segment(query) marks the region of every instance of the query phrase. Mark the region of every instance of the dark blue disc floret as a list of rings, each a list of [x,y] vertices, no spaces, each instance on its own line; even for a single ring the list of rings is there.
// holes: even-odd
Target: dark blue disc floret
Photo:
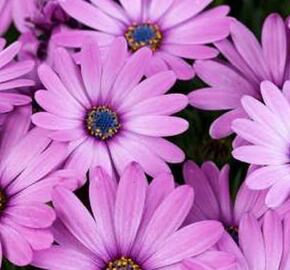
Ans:
[[[86,125],[87,129],[90,134],[91,135],[101,140],[106,140],[114,136],[119,130],[121,126],[119,122],[118,116],[117,113],[116,113],[106,106],[96,106],[98,107],[94,107],[88,112],[86,120]]]
[[[131,50],[136,51],[141,48],[146,46],[152,49],[152,51],[156,51],[160,46],[162,39],[162,35],[161,33],[158,25],[149,23],[143,23],[141,24],[134,24],[130,26],[125,34],[128,44],[131,49]]]

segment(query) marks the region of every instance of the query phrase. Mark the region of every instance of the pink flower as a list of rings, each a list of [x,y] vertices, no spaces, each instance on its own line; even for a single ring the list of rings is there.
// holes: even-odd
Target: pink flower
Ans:
[[[290,266],[290,251],[289,249],[290,217],[289,213],[283,220],[273,211],[268,211],[265,215],[261,226],[260,223],[253,215],[249,214],[244,215],[241,220],[239,230],[239,247],[232,241],[224,237],[222,241],[219,241],[218,245],[220,249],[229,252],[236,256],[238,263],[238,270],[269,270],[267,269],[276,270],[288,270]]]
[[[31,110],[30,106],[23,106],[16,109],[6,118],[1,130],[0,141],[0,153],[1,157],[0,168],[0,238],[1,249],[0,256],[0,269],[3,256],[14,264],[20,266],[30,264],[34,250],[47,249],[53,243],[53,238],[49,228],[55,220],[55,214],[52,208],[46,204],[50,199],[51,191],[56,184],[64,183],[67,177],[71,177],[68,172],[60,171],[55,171],[65,158],[67,149],[64,144],[51,141],[46,135],[46,131],[38,128],[35,128],[28,132],[30,125]]]
[[[151,58],[151,50],[144,48],[128,58],[127,47],[124,38],[114,40],[106,59],[102,64],[98,46],[93,42],[87,42],[82,49],[81,56],[81,69],[76,65],[68,52],[62,48],[57,51],[55,59],[55,67],[57,74],[45,64],[39,68],[39,76],[48,91],[38,91],[35,97],[37,101],[47,112],[41,112],[33,115],[32,119],[36,125],[53,131],[50,136],[55,140],[69,142],[72,153],[66,165],[67,167],[74,168],[81,174],[85,174],[87,170],[98,165],[103,166],[111,176],[116,168],[119,175],[130,161],[138,161],[147,173],[154,176],[162,172],[170,172],[166,162],[178,163],[184,161],[184,154],[177,146],[160,137],[177,135],[185,131],[188,127],[187,121],[170,115],[179,111],[186,107],[188,102],[187,97],[181,94],[165,94],[175,82],[176,78],[172,71],[165,71],[141,82],[146,67]]]
[[[33,264],[44,269],[64,270],[125,269],[171,269],[174,265],[178,270],[183,259],[194,256],[201,255],[215,244],[223,234],[223,227],[217,221],[203,221],[180,228],[193,203],[193,193],[191,188],[187,186],[175,187],[171,174],[163,174],[156,177],[149,186],[145,174],[137,164],[133,163],[128,166],[122,175],[118,185],[100,168],[91,171],[89,194],[93,217],[72,192],[62,188],[56,188],[53,194],[53,202],[57,215],[57,221],[52,228],[57,244],[49,249],[35,253]]]
[[[234,119],[245,117],[246,115],[241,105],[241,98],[245,95],[249,95],[259,99],[261,98],[260,87],[260,83],[265,80],[269,80],[282,87],[284,82],[290,78],[290,55],[289,57],[290,37],[289,30],[280,15],[276,14],[271,14],[265,21],[262,32],[262,40],[261,45],[257,40],[253,34],[243,25],[237,21],[232,22],[231,27],[231,36],[232,40],[225,40],[215,43],[217,47],[229,62],[215,61],[198,61],[194,66],[197,73],[200,78],[210,86],[201,90],[193,91],[189,96],[190,104],[195,107],[206,110],[227,110],[227,112],[218,118],[211,126],[210,133],[213,138],[221,138],[232,134],[231,124]]]
[[[261,93],[265,104],[248,95],[242,99],[243,108],[247,113],[250,119],[239,119],[234,121],[232,128],[237,134],[250,144],[236,148],[233,152],[233,156],[237,159],[252,164],[262,166],[250,174],[246,181],[248,186],[252,189],[259,190],[270,188],[266,198],[266,204],[270,207],[275,207],[281,204],[288,196],[290,192],[290,179],[289,175],[290,169],[289,142],[290,128],[288,118],[290,115],[290,106],[289,101],[290,85],[289,81],[285,83],[283,90],[283,94],[273,83],[266,81],[261,84]]]
[[[184,59],[206,59],[215,57],[218,54],[216,50],[206,45],[213,42],[221,40],[229,34],[229,25],[230,19],[226,16],[229,11],[228,6],[223,6],[202,12],[213,0],[185,0],[181,1],[167,0],[154,0],[150,1],[144,0],[124,0],[116,1],[110,0],[104,1],[91,0],[90,2],[82,0],[60,0],[59,2],[65,11],[75,19],[92,29],[93,30],[81,31],[77,30],[70,33],[58,34],[55,38],[60,45],[71,47],[79,47],[83,44],[83,39],[88,36],[93,37],[101,47],[106,48],[112,41],[118,37],[126,37],[128,46],[133,53],[142,47],[150,47],[154,53],[152,59],[147,65],[145,73],[149,76],[158,72],[168,70],[173,70],[179,79],[189,79],[194,76],[194,72],[192,68]]]
[[[8,47],[4,49],[6,42],[4,39],[0,38],[0,113],[5,113],[11,111],[16,106],[20,106],[28,104],[32,101],[28,96],[22,95],[15,90],[15,89],[23,87],[30,86],[34,85],[34,82],[31,80],[21,78],[32,70],[34,65],[33,61],[15,61],[14,57],[15,58],[21,49],[22,44],[19,42],[15,42]]]
[[[255,217],[259,218],[266,212],[267,208],[264,202],[265,198],[265,192],[252,191],[243,183],[236,196],[235,202],[233,202],[230,191],[229,174],[229,165],[225,165],[220,171],[213,162],[204,162],[201,167],[197,166],[193,161],[188,161],[184,164],[183,173],[186,184],[192,186],[195,192],[195,201],[191,211],[187,219],[189,223],[209,219],[217,220],[223,223],[227,231],[235,238],[235,228],[238,228],[242,216],[246,213],[251,212]]]

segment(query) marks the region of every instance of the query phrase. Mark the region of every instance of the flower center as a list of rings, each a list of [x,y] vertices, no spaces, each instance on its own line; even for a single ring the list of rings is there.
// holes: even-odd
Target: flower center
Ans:
[[[136,51],[141,48],[146,46],[151,48],[152,51],[156,51],[160,46],[162,39],[162,34],[160,30],[158,25],[154,24],[146,23],[142,23],[144,24],[134,24],[128,28],[127,32],[125,34],[128,44],[132,51]]]
[[[106,106],[98,106],[94,107],[88,112],[86,120],[86,127],[90,135],[91,135],[101,140],[106,140],[113,137],[119,130],[121,126],[119,122],[118,116],[116,112],[112,111],[111,109]]]
[[[5,193],[2,191],[0,191],[0,211],[3,211],[5,209],[7,201]]]
[[[239,231],[237,226],[233,225],[229,226],[228,227],[227,225],[226,230],[231,236],[234,241],[238,244],[239,244]]]
[[[131,259],[127,257],[120,257],[122,258],[109,262],[105,269],[106,270],[141,270],[140,266],[137,264]]]

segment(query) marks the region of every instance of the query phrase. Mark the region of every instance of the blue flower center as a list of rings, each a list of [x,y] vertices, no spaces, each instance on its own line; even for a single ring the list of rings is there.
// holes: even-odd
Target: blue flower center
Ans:
[[[118,115],[116,113],[106,106],[99,106],[97,107],[93,107],[89,112],[87,115],[86,122],[86,126],[89,133],[91,135],[101,140],[106,140],[113,137],[119,130],[121,126],[118,119]]]
[[[155,36],[155,32],[153,28],[149,25],[143,24],[145,25],[141,25],[137,26],[133,32],[133,37],[136,42],[142,42],[147,43]]]
[[[131,49],[131,50],[136,51],[141,48],[146,46],[152,49],[152,51],[156,51],[160,46],[162,39],[162,35],[158,26],[158,25],[148,23],[145,23],[141,24],[135,24],[129,27],[126,33],[125,34],[128,44]]]
[[[141,270],[141,267],[137,264],[131,259],[127,257],[121,257],[121,258],[114,261],[109,262],[105,269],[106,270]]]

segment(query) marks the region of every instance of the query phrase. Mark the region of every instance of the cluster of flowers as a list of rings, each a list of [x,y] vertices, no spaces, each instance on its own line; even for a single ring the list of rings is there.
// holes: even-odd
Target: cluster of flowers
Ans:
[[[12,22],[21,35],[17,41],[6,47],[4,38],[0,38],[0,213],[0,255],[19,267],[30,264],[41,269],[62,270],[151,270],[155,269],[182,270],[290,270],[290,80],[290,35],[290,22],[277,14],[270,14],[265,20],[260,43],[244,25],[228,15],[230,9],[226,6],[207,8],[212,0],[0,0],[0,31],[3,37]],[[183,151],[164,137],[181,134],[188,129],[188,121],[174,115],[189,105],[204,110],[226,110],[211,126],[210,135],[217,140],[234,133],[233,154],[235,158],[251,165],[233,204],[230,193],[229,166],[225,165],[221,170],[212,162],[207,161],[200,167],[191,160],[183,164],[184,186],[175,183],[168,163],[182,163],[185,158]],[[190,80],[196,75],[209,86],[193,91],[188,95],[168,92],[177,80]],[[85,184],[88,178],[90,211],[80,201],[73,192]]]

